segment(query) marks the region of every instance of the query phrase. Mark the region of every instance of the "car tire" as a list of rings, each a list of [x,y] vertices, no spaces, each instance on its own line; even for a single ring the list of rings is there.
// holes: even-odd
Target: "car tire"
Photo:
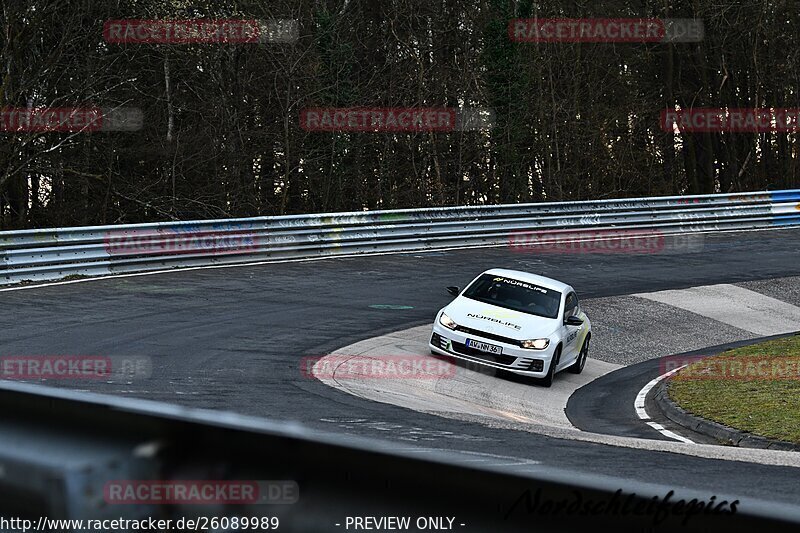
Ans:
[[[561,346],[558,346],[555,351],[552,359],[547,373],[545,377],[538,380],[539,384],[545,387],[551,387],[554,377],[555,373],[555,369],[559,363],[561,352]]]
[[[580,374],[583,370],[585,366],[586,360],[588,357],[589,346],[590,344],[591,335],[587,335],[582,347],[576,360],[567,370],[574,374]]]

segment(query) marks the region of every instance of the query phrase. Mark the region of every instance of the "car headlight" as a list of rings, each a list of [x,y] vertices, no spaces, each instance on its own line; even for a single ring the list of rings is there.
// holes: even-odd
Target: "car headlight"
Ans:
[[[452,320],[449,316],[444,313],[442,313],[439,320],[440,324],[441,324],[447,328],[453,330],[457,328],[458,324]]]
[[[525,340],[521,341],[521,345],[523,348],[532,349],[542,350],[547,348],[550,342],[548,338],[540,338],[542,339]]]

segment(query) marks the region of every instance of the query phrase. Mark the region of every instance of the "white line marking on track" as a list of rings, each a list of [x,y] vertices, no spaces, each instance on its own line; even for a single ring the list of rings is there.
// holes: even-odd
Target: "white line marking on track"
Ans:
[[[666,429],[660,424],[651,421],[646,423],[657,431],[670,438],[689,444],[693,444],[695,443],[691,440],[678,434]]]
[[[645,408],[645,400],[652,388],[664,379],[672,375],[683,368],[688,365],[683,365],[652,380],[640,390],[636,397],[634,404],[637,416],[651,427],[666,437],[686,443],[691,444],[695,444],[693,441],[664,428],[662,425],[652,421]]]

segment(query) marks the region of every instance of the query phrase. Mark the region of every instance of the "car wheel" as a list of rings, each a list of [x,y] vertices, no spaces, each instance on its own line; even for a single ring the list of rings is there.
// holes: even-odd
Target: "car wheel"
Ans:
[[[551,387],[555,373],[555,369],[557,366],[560,359],[561,351],[561,346],[559,346],[554,353],[552,360],[547,373],[545,377],[538,380],[539,384],[545,387]]]
[[[579,374],[583,371],[588,355],[590,340],[591,336],[588,334],[576,360],[568,369],[568,371],[574,374]]]

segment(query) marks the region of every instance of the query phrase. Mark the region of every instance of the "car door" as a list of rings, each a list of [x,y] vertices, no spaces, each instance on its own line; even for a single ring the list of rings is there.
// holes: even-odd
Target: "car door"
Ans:
[[[564,312],[562,318],[562,335],[563,343],[562,354],[559,367],[569,366],[578,356],[580,348],[577,343],[580,336],[581,326],[572,326],[565,323],[568,317],[578,315],[580,311],[578,299],[574,291],[570,290],[567,294],[565,300]]]

